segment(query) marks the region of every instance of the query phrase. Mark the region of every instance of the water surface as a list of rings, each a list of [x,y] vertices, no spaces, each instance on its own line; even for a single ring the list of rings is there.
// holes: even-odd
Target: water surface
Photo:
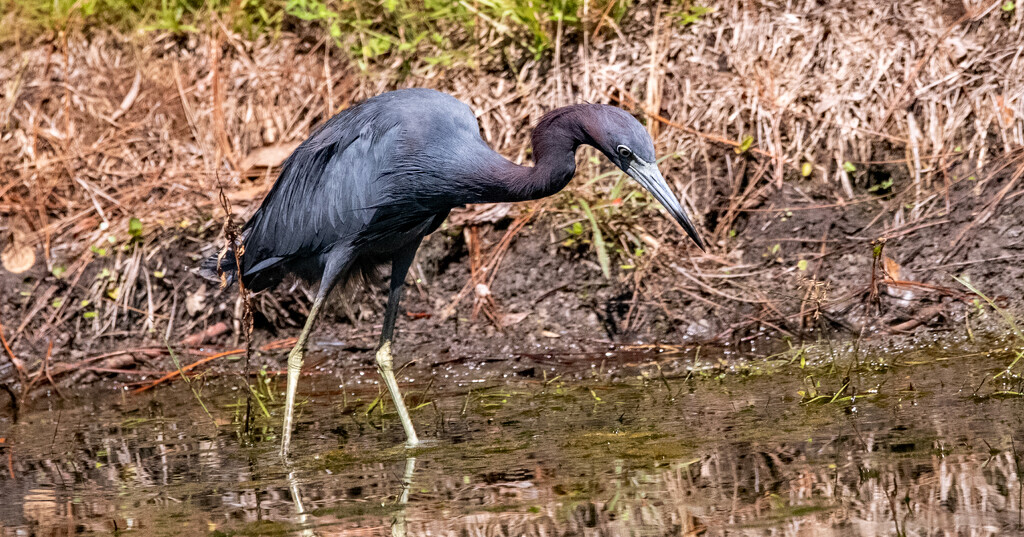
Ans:
[[[237,377],[177,384],[135,396],[111,390],[90,392],[68,400],[44,397],[15,424],[3,417],[0,435],[6,437],[0,480],[0,536],[125,535],[355,535],[548,536],[743,535],[1009,535],[1022,533],[1021,494],[1024,402],[992,377],[1008,363],[1002,358],[958,358],[844,374],[833,368],[802,369],[791,364],[766,373],[720,375],[712,372],[667,375],[656,361],[620,357],[614,369],[595,360],[582,368],[557,360],[515,365],[501,374],[474,374],[474,366],[412,370],[418,382],[400,379],[415,407],[414,420],[428,444],[412,451],[401,449],[402,431],[389,405],[381,405],[371,368],[305,377],[293,460],[286,465],[276,454],[281,397],[269,395],[284,384],[273,381],[258,392],[271,417],[264,417],[257,403],[254,433],[245,436],[239,423],[244,407]]]

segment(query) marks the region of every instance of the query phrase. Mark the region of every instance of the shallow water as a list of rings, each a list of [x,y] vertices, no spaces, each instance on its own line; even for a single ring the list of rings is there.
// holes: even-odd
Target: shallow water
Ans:
[[[261,390],[270,419],[256,406],[255,433],[241,434],[239,379],[192,383],[209,412],[204,412],[192,390],[181,383],[135,396],[112,391],[90,393],[71,400],[42,399],[15,424],[3,417],[0,474],[0,535],[410,535],[507,536],[616,535],[1007,535],[1022,533],[1021,484],[1024,443],[1024,399],[995,396],[999,382],[991,379],[1008,361],[976,356],[851,374],[848,380],[831,368],[801,369],[795,365],[745,374],[660,375],[658,368],[633,365],[570,367],[556,360],[472,383],[474,366],[428,372],[413,387],[400,378],[411,401],[426,401],[413,415],[427,446],[409,451],[401,449],[402,431],[389,406],[372,405],[379,392],[369,367],[350,372],[342,390],[335,374],[304,377],[298,429],[290,467],[276,456],[280,397]]]

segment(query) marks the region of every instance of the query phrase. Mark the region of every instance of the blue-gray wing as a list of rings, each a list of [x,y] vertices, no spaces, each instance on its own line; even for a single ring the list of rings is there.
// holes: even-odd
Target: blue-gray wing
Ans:
[[[318,257],[337,245],[352,242],[372,222],[376,209],[373,204],[379,199],[382,183],[377,180],[386,165],[386,157],[394,148],[399,131],[398,125],[369,116],[370,111],[364,105],[358,105],[335,116],[298,147],[283,165],[281,174],[258,210],[242,230],[246,238],[243,259],[243,279],[247,281],[257,277],[261,271],[274,273],[286,268],[280,265],[301,260],[313,265],[306,268],[312,277],[319,277]]]

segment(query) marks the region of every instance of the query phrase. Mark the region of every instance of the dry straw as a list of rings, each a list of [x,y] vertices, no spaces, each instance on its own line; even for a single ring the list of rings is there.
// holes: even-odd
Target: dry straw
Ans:
[[[48,271],[67,269],[62,276],[102,306],[92,323],[98,328],[115,328],[119,316],[130,310],[145,312],[145,328],[153,328],[166,312],[189,305],[153,295],[153,275],[163,267],[176,233],[149,233],[156,228],[194,237],[218,223],[217,185],[224,185],[238,215],[251,211],[273,180],[273,172],[252,163],[276,163],[318,123],[352,102],[398,86],[428,86],[453,93],[476,110],[485,140],[515,161],[528,161],[528,127],[553,106],[585,101],[621,103],[647,116],[661,153],[679,155],[665,163],[667,172],[698,218],[716,211],[715,239],[722,239],[739,213],[759,205],[767,193],[810,170],[809,184],[841,204],[866,195],[860,170],[873,161],[904,169],[912,185],[913,213],[892,215],[889,226],[915,221],[941,205],[942,167],[953,160],[981,170],[1024,146],[1024,16],[1002,10],[999,2],[821,2],[797,1],[710,2],[711,13],[685,27],[658,2],[634,3],[620,28],[596,10],[589,9],[584,32],[557,27],[560,58],[528,61],[518,69],[443,68],[415,59],[399,82],[388,64],[357,74],[328,42],[310,43],[291,35],[247,41],[215,23],[201,34],[120,36],[102,32],[0,51],[0,80],[5,81],[0,109],[0,231],[35,245]],[[25,324],[56,299],[66,299],[46,315],[45,328],[72,319],[72,290],[43,283],[27,308]],[[474,29],[478,42],[502,44],[507,28],[486,19]],[[83,277],[99,248],[105,248],[112,276],[106,280]],[[731,150],[750,136],[755,180],[741,184],[737,167],[747,167],[747,157]],[[148,235],[141,248],[125,249],[131,217],[141,217]],[[14,230],[17,214],[29,229]]]

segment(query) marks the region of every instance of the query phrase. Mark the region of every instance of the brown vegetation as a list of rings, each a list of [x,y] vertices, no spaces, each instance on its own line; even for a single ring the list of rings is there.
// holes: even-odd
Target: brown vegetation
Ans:
[[[580,101],[620,103],[645,118],[666,161],[661,166],[710,240],[710,253],[699,256],[665,220],[653,217],[643,196],[620,195],[619,177],[584,158],[568,193],[508,215],[515,223],[506,230],[467,231],[472,269],[430,273],[433,284],[407,307],[437,325],[472,295],[494,325],[507,328],[553,294],[567,313],[560,322],[522,324],[527,343],[554,332],[585,334],[603,326],[610,336],[651,334],[662,340],[740,338],[763,329],[793,334],[807,328],[843,328],[856,336],[883,329],[910,330],[949,310],[934,305],[971,298],[945,274],[967,272],[982,289],[1012,300],[1022,289],[1024,181],[1024,18],[998,2],[892,3],[719,2],[698,22],[682,26],[660,3],[637,2],[618,26],[592,12],[579,32],[559,38],[558,55],[523,62],[518,71],[432,66],[420,60],[396,70],[356,71],[326,40],[288,34],[249,42],[216,23],[196,35],[73,33],[0,52],[0,79],[5,81],[0,109],[0,210],[7,267],[26,273],[3,273],[2,331],[24,382],[53,360],[80,364],[112,346],[110,338],[177,341],[233,316],[233,294],[204,287],[189,271],[224,223],[218,192],[223,187],[237,222],[251,212],[274,180],[274,166],[317,124],[351,102],[397,87],[428,86],[453,93],[477,111],[484,139],[513,160],[529,161],[528,129],[547,109]],[[257,304],[268,327],[293,325],[289,312],[307,307],[301,297],[264,295]],[[435,268],[460,255],[460,234],[450,231],[425,250]],[[594,208],[593,228],[605,230],[602,245],[584,224],[578,241],[562,248],[547,245],[567,240],[565,227],[588,220],[577,199]],[[544,280],[518,264],[552,254],[561,260]],[[604,284],[588,249],[604,249],[612,258],[613,282]],[[114,371],[136,364],[102,363]],[[0,364],[0,379],[17,373]],[[871,241],[885,240],[873,259]],[[575,275],[552,279],[564,267]],[[483,23],[475,31],[496,31]]]

